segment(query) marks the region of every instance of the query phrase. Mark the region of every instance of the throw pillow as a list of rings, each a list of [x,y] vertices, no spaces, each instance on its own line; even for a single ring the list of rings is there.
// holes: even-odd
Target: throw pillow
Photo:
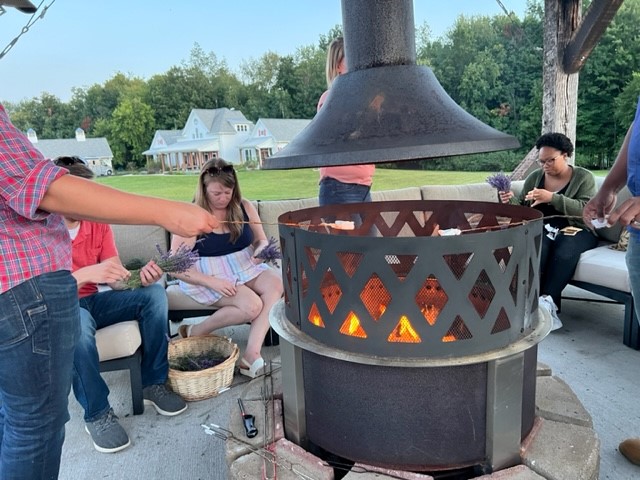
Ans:
[[[615,250],[622,251],[626,251],[629,241],[629,231],[627,228],[623,228],[620,235],[619,241],[614,245],[610,245],[609,248]]]

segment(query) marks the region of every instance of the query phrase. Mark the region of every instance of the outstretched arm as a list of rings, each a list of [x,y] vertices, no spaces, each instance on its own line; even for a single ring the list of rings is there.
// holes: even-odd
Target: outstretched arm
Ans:
[[[590,226],[593,219],[604,219],[607,214],[611,212],[615,205],[617,192],[625,185],[627,177],[628,151],[629,144],[633,127],[633,123],[629,128],[615,162],[597,193],[585,206],[583,210],[583,218],[586,224]],[[615,223],[620,216],[617,211],[615,216],[610,219],[611,224]]]
[[[40,204],[42,210],[71,217],[95,221],[103,223],[159,225],[173,233],[189,237],[202,233],[209,233],[219,225],[214,216],[194,204],[173,201],[123,192],[85,179],[69,175],[63,175],[50,185]]]

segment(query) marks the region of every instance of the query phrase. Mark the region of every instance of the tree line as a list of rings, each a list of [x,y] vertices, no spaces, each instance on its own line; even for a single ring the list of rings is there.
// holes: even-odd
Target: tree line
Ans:
[[[191,109],[228,107],[242,111],[254,123],[258,118],[312,118],[320,95],[326,88],[324,72],[327,46],[341,31],[337,26],[319,37],[317,44],[299,47],[294,54],[281,56],[271,51],[243,63],[236,74],[212,52],[206,52],[196,43],[185,61],[147,79],[118,73],[103,83],[72,90],[72,98],[67,103],[46,92],[38,97],[16,103],[3,102],[16,126],[24,131],[32,127],[40,138],[73,138],[77,126],[84,129],[88,137],[106,137],[113,149],[115,167],[141,168],[145,161],[141,153],[149,147],[155,130],[182,129]],[[437,168],[463,170],[512,170],[541,133],[542,97],[542,74],[543,0],[530,0],[523,19],[513,15],[477,16],[460,16],[444,35],[434,38],[427,23],[417,27],[417,63],[430,67],[448,94],[467,111],[486,123],[519,139],[523,147],[520,151],[431,160],[411,166],[422,168]],[[591,168],[606,168],[611,165],[633,116],[640,89],[640,55],[636,55],[640,33],[640,0],[626,0],[579,74],[576,163]]]

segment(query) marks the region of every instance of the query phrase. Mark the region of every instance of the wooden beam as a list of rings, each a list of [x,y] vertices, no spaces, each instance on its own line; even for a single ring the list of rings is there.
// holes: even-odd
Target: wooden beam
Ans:
[[[607,29],[624,0],[593,0],[589,7],[584,15],[583,20],[573,34],[564,51],[563,60],[563,66],[565,73],[570,74],[578,72],[583,66],[591,52]]]

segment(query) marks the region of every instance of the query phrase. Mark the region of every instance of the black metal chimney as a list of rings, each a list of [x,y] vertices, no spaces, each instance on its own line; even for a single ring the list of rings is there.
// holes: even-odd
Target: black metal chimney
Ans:
[[[346,58],[348,73],[337,77],[322,108],[309,125],[301,132],[280,152],[265,160],[264,169],[286,169],[357,164],[383,163],[503,150],[520,147],[517,139],[493,129],[466,112],[451,99],[441,86],[429,68],[416,65],[415,32],[412,0],[342,0],[342,11]]]

